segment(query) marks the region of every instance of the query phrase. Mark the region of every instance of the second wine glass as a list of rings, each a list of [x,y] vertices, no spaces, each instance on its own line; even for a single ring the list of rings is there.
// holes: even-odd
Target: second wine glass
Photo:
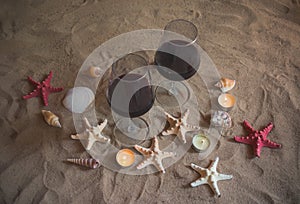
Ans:
[[[164,34],[162,42],[155,55],[155,64],[158,65],[158,70],[160,74],[168,80],[164,81],[157,87],[156,92],[156,96],[157,100],[161,105],[172,106],[178,105],[181,106],[188,100],[190,92],[187,86],[183,83],[181,81],[185,80],[193,76],[197,71],[200,65],[200,55],[198,50],[196,46],[195,46],[198,35],[198,31],[196,26],[192,22],[182,19],[177,19],[170,22],[165,26],[164,30]],[[171,35],[172,33],[176,33],[175,37]]]
[[[154,103],[155,98],[151,84],[151,79],[149,71],[143,67],[147,66],[148,62],[142,57],[136,54],[128,54],[113,63],[110,75],[109,86],[107,92],[107,99],[113,111],[118,114],[120,119],[116,122],[116,126],[114,130],[115,138],[124,146],[131,146],[143,142],[147,137],[149,130],[147,122],[139,117],[149,111]]]

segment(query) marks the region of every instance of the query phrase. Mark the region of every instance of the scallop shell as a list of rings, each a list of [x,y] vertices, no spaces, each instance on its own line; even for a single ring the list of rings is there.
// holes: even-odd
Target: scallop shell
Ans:
[[[95,66],[91,66],[88,71],[89,76],[90,76],[94,78],[96,78],[102,76],[103,70],[100,68]]]
[[[225,128],[228,129],[232,127],[232,120],[230,116],[227,112],[223,111],[216,111],[213,116],[211,120],[212,124],[215,126],[220,126]]]
[[[70,111],[74,113],[83,113],[86,109],[94,100],[95,96],[92,90],[86,87],[75,87],[71,89],[70,89],[65,96],[63,103],[64,107],[68,109]]]
[[[221,78],[219,82],[215,84],[215,86],[220,88],[222,92],[227,92],[231,90],[235,86],[236,82],[236,81],[231,79],[225,78]]]
[[[92,158],[88,159],[74,158],[70,158],[72,159],[67,159],[68,162],[75,163],[75,164],[91,168],[93,169],[98,168],[101,166],[100,161]]]
[[[61,128],[62,127],[59,121],[59,117],[55,115],[55,114],[50,111],[44,110],[42,110],[42,113],[44,117],[44,119],[48,124],[48,125]]]

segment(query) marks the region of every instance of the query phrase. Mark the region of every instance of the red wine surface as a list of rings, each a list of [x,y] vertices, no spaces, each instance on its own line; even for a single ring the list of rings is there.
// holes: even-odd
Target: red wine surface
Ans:
[[[149,83],[148,79],[138,74],[126,74],[128,75],[123,75],[111,81],[108,90],[108,100],[110,104],[112,109],[117,113],[123,116],[128,117],[137,117],[142,115],[149,111],[152,106],[154,102],[155,97],[153,93],[152,87]],[[129,107],[125,105],[129,100]],[[110,100],[114,100],[113,102]]]
[[[197,71],[199,67],[200,63],[200,56],[198,51],[196,47],[192,44],[188,45],[186,41],[178,40],[172,40],[174,41],[167,42],[161,45],[156,52],[155,57],[155,63],[159,66],[158,71],[167,79],[175,81],[179,81],[187,79],[194,75]]]

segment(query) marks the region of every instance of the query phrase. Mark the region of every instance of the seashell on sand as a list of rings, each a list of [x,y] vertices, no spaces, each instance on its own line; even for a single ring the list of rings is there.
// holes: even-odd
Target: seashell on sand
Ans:
[[[220,88],[222,92],[227,92],[234,88],[234,87],[236,83],[236,81],[231,79],[225,78],[221,78],[220,81],[215,84],[215,86]]]
[[[102,75],[103,71],[100,67],[92,66],[88,69],[88,75],[94,78],[100,77]]]
[[[69,158],[71,159],[67,159],[67,161],[78,165],[88,167],[93,169],[98,168],[101,166],[100,161],[96,159],[91,158],[87,159],[75,158]]]
[[[44,119],[48,124],[49,125],[54,127],[58,127],[60,128],[62,127],[59,121],[59,117],[50,111],[44,110],[42,110],[42,113],[44,117]]]
[[[94,100],[95,97],[93,91],[90,89],[86,87],[74,87],[67,92],[64,99],[63,100],[63,104],[65,108],[74,113],[83,113],[87,108]]]
[[[212,125],[217,126],[218,126],[228,129],[232,127],[232,120],[229,114],[230,113],[228,113],[224,111],[216,111],[216,113],[215,111],[211,120],[212,124]]]

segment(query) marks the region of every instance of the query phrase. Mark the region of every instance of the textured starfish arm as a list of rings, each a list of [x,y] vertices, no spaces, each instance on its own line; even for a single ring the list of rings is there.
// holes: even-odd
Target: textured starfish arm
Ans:
[[[93,139],[89,139],[88,138],[87,143],[86,149],[89,150],[90,150],[95,142],[95,140]]]
[[[263,134],[262,133],[263,139],[266,139],[267,136],[273,128],[274,127],[273,123],[270,123],[266,126],[268,127],[266,127],[262,130]]]
[[[109,139],[104,136],[99,134],[98,136],[97,134],[97,141],[102,142],[107,142],[111,140]]]
[[[162,134],[163,136],[177,134],[178,129],[177,131],[176,128],[171,128],[167,130],[162,132]]]
[[[190,184],[192,188],[193,187],[196,187],[200,185],[207,184],[208,184],[207,179],[205,178],[201,178],[195,181]]]
[[[183,123],[185,123],[187,122],[187,120],[189,113],[189,109],[187,109],[184,113],[182,117],[181,116]]]
[[[161,152],[161,157],[162,159],[172,157],[176,156],[175,155],[175,153],[171,152]]]
[[[188,124],[185,124],[185,129],[188,131],[196,131],[200,129],[200,127]]]
[[[141,169],[144,168],[149,165],[153,163],[152,160],[151,156],[150,158],[147,159],[140,163],[137,167],[137,169]]]
[[[48,88],[49,92],[53,93],[51,92],[59,92],[63,90],[63,88],[59,87],[50,87]]]
[[[137,145],[134,146],[136,150],[140,152],[140,153],[144,155],[148,155],[152,153],[152,150],[148,149],[150,148],[145,148],[141,146]]]
[[[39,95],[41,93],[37,90],[36,90],[32,91],[32,92],[28,94],[23,96],[23,99],[27,99],[35,97]]]
[[[199,171],[205,171],[206,169],[207,168],[203,168],[193,163],[191,163],[191,167],[196,171],[200,173]]]
[[[263,145],[270,148],[281,148],[282,145],[271,141],[269,140],[265,140],[264,142],[263,140]]]
[[[177,121],[177,119],[170,114],[166,112],[165,113],[165,114],[167,117],[168,122],[170,118],[171,122]]]
[[[34,85],[36,86],[41,85],[39,84],[41,83],[37,82],[30,77],[28,75],[28,81]]]
[[[253,148],[255,156],[260,157],[261,150],[263,146],[261,142],[262,141],[257,141],[254,145],[253,143]]]
[[[214,192],[219,198],[221,196],[217,183],[217,181],[212,181],[208,183],[213,191],[214,191]]]
[[[211,163],[210,168],[211,171],[216,171],[216,167],[217,167],[219,161],[219,157],[215,157],[217,158]]]
[[[99,125],[98,126],[99,130],[102,131],[103,131],[103,130],[107,124],[107,119],[105,119],[104,122]]]
[[[48,92],[44,90],[46,89],[44,88],[42,88],[42,98],[45,106],[48,106]]]
[[[250,132],[255,132],[256,130],[252,127],[248,121],[244,120],[243,124],[246,130]]]
[[[185,135],[187,131],[186,130],[183,126],[182,128],[181,126],[179,134],[178,133],[178,137],[184,142],[182,143],[186,143],[186,140]]]
[[[162,160],[157,158],[156,158],[153,164],[154,164],[157,169],[163,173],[165,173],[165,170],[162,164]]]
[[[91,127],[90,123],[89,122],[86,117],[83,118],[84,122],[84,125],[86,129],[90,129]]]
[[[52,80],[53,73],[54,72],[50,71],[48,76],[47,77],[44,81],[45,84],[50,84],[51,78]]]
[[[83,139],[87,139],[87,136],[85,134],[81,133],[82,134],[71,135],[71,138],[74,139],[79,140]]]
[[[234,136],[234,140],[237,142],[243,143],[246,144],[253,144],[253,141],[250,137],[246,136],[248,137],[244,137]]]
[[[195,128],[194,129],[194,125],[192,128],[190,128],[186,126],[181,125],[180,128],[180,135],[179,135],[185,144],[186,142],[186,138],[185,137],[187,132],[192,131],[196,131],[199,129]]]
[[[233,178],[233,176],[232,175],[220,174],[217,176],[216,175],[216,179],[217,181],[222,180],[229,180]]]
[[[159,152],[160,150],[159,151],[159,146],[157,136],[154,136],[153,141],[151,146],[155,152]]]

